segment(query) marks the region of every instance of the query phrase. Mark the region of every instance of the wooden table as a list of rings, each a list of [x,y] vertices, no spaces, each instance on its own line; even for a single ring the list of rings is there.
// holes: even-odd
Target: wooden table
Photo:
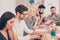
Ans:
[[[47,28],[44,28],[43,26],[40,26],[41,27],[35,30],[37,32],[33,34],[34,35],[36,34],[40,36],[41,40],[58,40],[58,37],[56,36],[56,38],[51,37],[50,32]],[[56,30],[57,32],[56,33],[60,33],[60,31],[58,32],[58,30]],[[44,32],[42,31],[41,30],[44,30]],[[32,40],[35,40],[35,39],[32,39]],[[47,30],[46,32],[45,30]],[[39,30],[40,30],[40,31]]]

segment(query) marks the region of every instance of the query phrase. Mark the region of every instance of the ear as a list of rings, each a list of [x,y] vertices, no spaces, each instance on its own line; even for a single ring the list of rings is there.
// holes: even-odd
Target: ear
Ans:
[[[18,17],[20,14],[18,11],[17,13]]]

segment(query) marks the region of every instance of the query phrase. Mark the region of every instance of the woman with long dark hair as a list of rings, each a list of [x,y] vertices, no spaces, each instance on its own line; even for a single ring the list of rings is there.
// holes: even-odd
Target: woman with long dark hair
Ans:
[[[0,40],[15,40],[14,37],[13,33],[12,28],[15,18],[14,19],[15,15],[14,14],[8,11],[6,12],[1,16],[0,23]]]

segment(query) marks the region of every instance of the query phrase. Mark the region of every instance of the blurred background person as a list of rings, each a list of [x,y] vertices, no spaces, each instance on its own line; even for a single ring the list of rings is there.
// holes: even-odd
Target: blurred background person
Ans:
[[[37,25],[36,21],[38,21],[38,19],[36,15],[37,14],[37,10],[33,8],[32,7],[29,11],[28,16],[25,20],[26,24],[28,27],[28,28],[33,30],[35,28],[33,27]]]
[[[40,5],[38,6],[39,18],[39,24],[45,24],[43,23],[47,20],[44,15],[45,7],[44,5]]]
[[[51,14],[47,16],[47,19],[48,23],[50,19],[51,20],[50,25],[53,27],[51,28],[56,28],[56,23],[55,25],[56,21],[59,21],[60,20],[60,16],[56,13],[56,7],[55,6],[51,6],[50,10],[51,12]]]
[[[28,28],[32,30],[35,30],[33,29],[37,28],[38,20],[37,15],[36,17],[37,11],[35,8],[31,8],[28,13],[28,15],[26,19],[25,18],[25,22]],[[24,31],[24,35],[27,35],[26,31],[25,33]]]
[[[14,36],[13,31],[12,29],[15,18],[15,15],[13,13],[9,12],[5,12],[1,17],[0,22],[0,40],[18,40],[14,38],[15,34]]]
[[[60,20],[60,18],[58,14],[56,12],[56,7],[53,6],[50,8],[51,14],[47,16],[48,20],[57,20],[55,21]]]
[[[26,33],[30,33],[29,34],[34,32],[34,30],[30,30],[27,26],[24,20],[27,14],[28,10],[29,9],[25,6],[23,5],[18,5],[15,9],[16,15],[15,19],[16,17],[14,24],[14,28],[13,29],[15,34],[17,35],[18,39],[19,40],[31,40],[29,39],[40,37],[37,35],[29,35],[23,36],[23,32],[25,31]]]

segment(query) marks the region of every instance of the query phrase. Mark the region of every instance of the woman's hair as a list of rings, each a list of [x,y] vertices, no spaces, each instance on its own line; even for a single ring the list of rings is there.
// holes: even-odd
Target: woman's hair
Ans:
[[[28,11],[28,15],[32,14],[33,11],[36,11],[36,8],[30,8]]]
[[[4,13],[3,14],[0,19],[0,30],[4,29],[8,20],[10,20],[10,19],[15,17],[16,16],[12,13],[8,11]]]

